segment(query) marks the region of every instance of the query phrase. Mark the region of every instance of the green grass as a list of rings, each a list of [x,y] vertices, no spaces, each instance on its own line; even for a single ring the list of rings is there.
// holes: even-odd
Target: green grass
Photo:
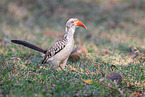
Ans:
[[[30,97],[37,96],[41,97],[42,96],[88,96],[108,97],[117,96],[123,97],[138,96],[143,97],[145,94],[145,26],[145,18],[144,16],[145,12],[144,0],[133,1],[131,0],[109,0],[105,1],[101,0],[71,0],[61,0],[61,2],[57,0],[50,1],[40,0],[36,0],[36,3],[32,0],[26,0],[22,1],[16,0],[1,0],[0,3],[0,96],[8,96],[12,97],[19,96],[26,96]],[[86,24],[88,30],[81,28],[77,28],[75,35],[75,46],[77,46],[80,42],[84,44],[87,49],[89,53],[88,57],[80,58],[82,59],[75,62],[68,61],[66,71],[57,70],[53,70],[48,66],[42,65],[41,62],[44,58],[39,53],[24,47],[13,44],[9,41],[12,39],[19,39],[24,40],[37,45],[43,48],[49,48],[53,42],[59,38],[64,34],[65,24],[66,20],[71,17],[76,17]],[[118,86],[114,83],[109,82],[107,81],[105,85],[98,82],[105,74],[110,72],[117,72],[123,76],[123,80],[120,86]],[[90,80],[91,83],[86,82],[83,80]],[[70,67],[74,68],[76,70],[72,70]]]

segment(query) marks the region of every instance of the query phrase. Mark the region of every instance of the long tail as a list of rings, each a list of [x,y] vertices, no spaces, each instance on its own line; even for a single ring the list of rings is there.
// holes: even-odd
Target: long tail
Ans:
[[[11,40],[11,42],[22,45],[37,51],[45,54],[47,51],[48,50],[45,50],[32,44],[25,41],[19,40]]]

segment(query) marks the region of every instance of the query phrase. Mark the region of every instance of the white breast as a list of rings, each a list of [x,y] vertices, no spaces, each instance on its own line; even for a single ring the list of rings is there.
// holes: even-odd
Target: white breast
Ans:
[[[57,61],[61,61],[64,60],[69,57],[70,53],[72,52],[73,49],[73,46],[74,46],[74,40],[73,39],[68,41],[67,45],[64,47],[64,49],[61,50],[59,53],[56,54],[56,55],[48,59],[47,62],[50,62],[53,63],[52,61],[54,61],[54,59],[57,59]],[[56,61],[56,60],[55,61]]]

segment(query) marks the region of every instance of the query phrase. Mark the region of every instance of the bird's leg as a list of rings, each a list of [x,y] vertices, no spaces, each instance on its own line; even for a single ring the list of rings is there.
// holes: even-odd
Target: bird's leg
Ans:
[[[67,57],[59,66],[62,70],[65,70],[66,63],[68,59]]]

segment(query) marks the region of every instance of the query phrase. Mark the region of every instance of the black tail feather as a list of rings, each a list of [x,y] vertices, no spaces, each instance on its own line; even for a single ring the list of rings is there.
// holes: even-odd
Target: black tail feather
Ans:
[[[47,51],[48,50],[45,50],[32,44],[25,41],[19,40],[11,40],[11,42],[25,46],[32,49],[40,52],[45,54]]]

